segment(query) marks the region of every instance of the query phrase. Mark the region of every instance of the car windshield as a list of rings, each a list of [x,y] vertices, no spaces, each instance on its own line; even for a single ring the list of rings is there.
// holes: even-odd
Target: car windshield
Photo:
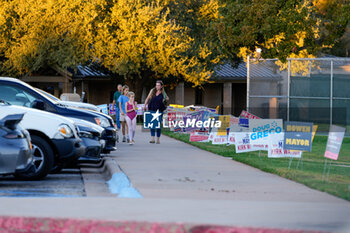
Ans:
[[[56,102],[62,101],[60,99],[56,97],[49,93],[37,88],[34,89],[50,99]]]
[[[49,98],[51,97],[47,95],[49,94],[39,89],[33,87],[29,85],[27,85],[28,87],[32,89],[39,95],[44,98],[48,101],[52,103],[52,104],[59,105],[63,105],[59,103],[60,100],[55,97],[53,98]]]
[[[23,85],[32,90],[36,92],[37,95],[39,95],[45,99],[53,104],[58,105],[60,105],[59,102],[54,99],[50,98],[46,95],[39,91],[37,90],[39,89],[35,88],[32,86],[24,82],[20,82],[21,84],[22,85]]]

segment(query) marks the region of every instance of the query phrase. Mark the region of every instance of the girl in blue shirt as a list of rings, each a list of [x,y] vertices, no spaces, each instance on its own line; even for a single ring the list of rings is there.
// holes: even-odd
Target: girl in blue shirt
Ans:
[[[129,91],[129,87],[126,85],[124,85],[122,89],[122,95],[118,98],[120,113],[120,119],[122,131],[123,137],[123,141],[121,142],[129,142],[129,138],[126,138],[124,133],[128,131],[128,127],[126,124],[126,118],[125,120],[126,115],[125,104],[129,101],[129,97],[128,99],[127,95]]]

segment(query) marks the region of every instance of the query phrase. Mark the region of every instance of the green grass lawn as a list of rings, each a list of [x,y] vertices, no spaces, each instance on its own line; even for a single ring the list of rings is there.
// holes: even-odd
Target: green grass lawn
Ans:
[[[288,169],[290,161],[290,158],[267,158],[267,151],[261,151],[260,156],[258,152],[240,153],[236,154],[234,145],[227,146],[225,145],[212,145],[211,143],[195,142],[189,142],[189,135],[185,134],[175,133],[165,130],[163,130],[164,134],[171,137],[190,144],[204,150],[209,151],[222,156],[228,157],[232,157],[232,159],[252,166],[264,171],[269,172],[306,185],[317,190],[324,191],[331,194],[350,201],[350,138],[344,138],[338,161],[332,161],[328,181],[321,178],[324,170],[325,159],[323,156],[326,148],[327,136],[316,136],[312,145],[312,152],[303,152],[303,157],[302,162],[297,159],[293,159],[291,165],[290,169]]]

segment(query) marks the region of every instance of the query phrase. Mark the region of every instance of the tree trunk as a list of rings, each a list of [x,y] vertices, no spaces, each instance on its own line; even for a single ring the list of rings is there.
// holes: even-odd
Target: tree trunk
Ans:
[[[141,104],[141,101],[144,84],[147,82],[145,81],[150,79],[146,77],[139,78],[141,77],[135,75],[131,77],[130,76],[126,78],[126,85],[130,86],[129,87],[129,91],[131,91],[135,93],[135,100],[137,103]]]

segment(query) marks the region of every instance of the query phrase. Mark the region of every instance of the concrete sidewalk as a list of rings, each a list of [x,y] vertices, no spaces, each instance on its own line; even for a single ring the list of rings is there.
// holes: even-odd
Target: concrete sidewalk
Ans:
[[[166,136],[161,136],[161,144],[150,144],[150,135],[141,131],[140,125],[135,137],[136,143],[131,146],[126,143],[120,143],[118,147],[118,152],[113,154],[121,168],[130,179],[132,183],[141,193],[146,198],[171,198],[229,200],[256,201],[275,201],[319,202],[345,204],[350,206],[348,202],[328,194],[311,189],[303,185],[257,169],[235,161],[230,158],[226,158],[209,152],[204,151],[185,143],[173,139]]]
[[[118,146],[118,151],[109,155],[117,161],[120,167],[129,178],[133,186],[143,195],[144,199],[130,199],[111,197],[63,198],[0,198],[0,215],[89,219],[123,221],[173,222],[200,224],[217,224],[233,226],[299,229],[333,231],[339,231],[349,223],[350,211],[350,203],[322,192],[316,191],[302,185],[271,174],[266,173],[234,161],[199,149],[189,145],[164,136],[161,139],[161,144],[149,144],[149,134],[141,132],[139,128],[135,138],[136,144],[132,146],[122,142]]]
[[[190,215],[189,220],[195,215],[204,217],[208,221],[205,215],[210,216],[211,222],[225,224],[234,223],[240,225],[257,226],[262,225],[272,227],[290,226],[296,228],[304,228],[333,230],[350,222],[350,203],[346,201],[323,192],[311,189],[303,185],[251,167],[197,148],[165,136],[161,136],[161,144],[149,144],[150,137],[149,133],[141,132],[140,125],[135,137],[136,144],[131,146],[126,143],[120,143],[115,157],[120,167],[130,179],[132,184],[146,198],[168,200],[169,203],[188,202],[186,206],[198,205],[198,210],[194,211],[189,208],[184,211],[184,216]],[[185,217],[173,221],[179,220],[183,221]],[[210,205],[210,209],[204,209]],[[219,214],[216,218],[214,213]],[[222,216],[224,212],[226,217]]]

